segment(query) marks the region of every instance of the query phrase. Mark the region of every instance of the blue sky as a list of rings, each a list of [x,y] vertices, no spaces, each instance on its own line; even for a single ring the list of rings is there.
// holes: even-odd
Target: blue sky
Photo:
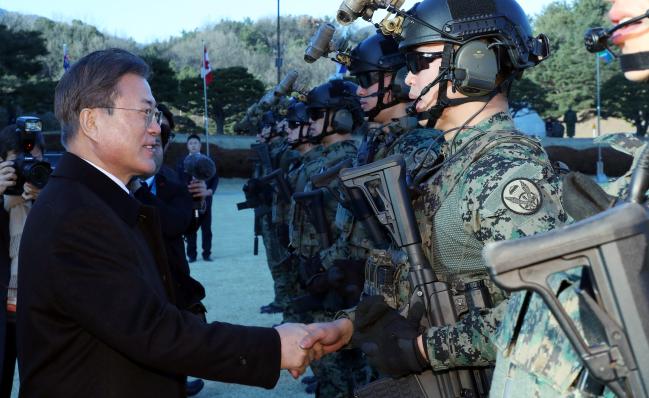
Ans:
[[[223,19],[240,20],[249,17],[254,20],[261,17],[276,16],[277,0],[189,0],[176,1],[166,0],[151,1],[123,0],[94,1],[82,0],[0,0],[0,8],[12,11],[43,16],[56,21],[69,21],[76,19],[96,26],[102,31],[122,37],[130,37],[140,43],[144,44],[178,35],[184,30],[189,31]],[[279,12],[283,15],[295,15],[306,14],[315,16],[334,15],[342,0],[281,0]],[[541,11],[551,0],[518,0],[527,13],[533,15]],[[405,7],[408,8],[417,2],[415,0],[406,0]]]

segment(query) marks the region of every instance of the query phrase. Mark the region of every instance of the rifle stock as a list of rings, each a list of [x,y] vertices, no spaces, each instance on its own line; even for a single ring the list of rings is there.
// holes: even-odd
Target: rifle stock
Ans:
[[[411,306],[418,301],[422,301],[426,308],[427,321],[429,326],[438,326],[456,323],[456,316],[452,298],[447,285],[438,280],[423,251],[421,239],[408,193],[405,177],[405,163],[401,155],[395,155],[367,165],[351,169],[342,170],[339,177],[343,185],[352,192],[356,191],[362,194],[378,220],[387,230],[395,245],[407,253],[410,265],[409,274],[412,290]],[[445,397],[452,398],[464,396],[486,396],[485,380],[477,381],[473,379],[474,374],[466,369],[440,372],[427,371],[419,375],[406,376],[407,380],[400,380],[401,385],[419,386],[416,397]],[[358,391],[357,396],[362,397],[399,397],[404,396],[393,385],[385,382],[373,383]]]
[[[634,203],[627,203],[561,229],[521,239],[487,244],[483,252],[494,282],[507,291],[528,290],[540,294],[593,377],[605,384],[619,397],[649,397],[649,320],[644,313],[649,306],[649,266],[647,262],[649,227],[649,211],[644,206]],[[607,342],[603,345],[589,346],[549,285],[550,275],[576,268],[581,268],[590,274],[590,279],[594,284],[595,297],[582,290],[578,292],[585,303],[592,311],[605,332]]]

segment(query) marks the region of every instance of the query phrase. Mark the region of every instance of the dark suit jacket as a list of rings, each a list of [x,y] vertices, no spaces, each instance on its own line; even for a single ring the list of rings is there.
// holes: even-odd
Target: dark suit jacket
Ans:
[[[3,367],[4,350],[5,346],[7,317],[6,302],[10,277],[9,239],[10,240],[8,227],[9,223],[9,214],[4,210],[2,197],[0,194],[0,375],[2,375]]]
[[[192,220],[193,214],[192,205],[192,198],[185,184],[181,183],[173,169],[163,165],[155,178],[156,194],[152,193],[148,187],[141,187],[134,196],[144,204],[156,207],[160,215],[164,244],[172,279],[177,307],[181,309],[187,309],[201,301],[206,296],[203,286],[190,276],[190,270],[186,256],[183,235],[193,230]]]
[[[70,153],[64,155],[28,217],[21,243],[17,323],[18,355],[22,397],[181,397],[185,395],[184,375],[272,388],[278,380],[281,355],[279,335],[274,329],[237,326],[221,323],[204,324],[195,316],[177,309],[167,298],[173,289],[169,286],[169,273],[163,253],[158,217],[154,208],[142,205],[95,168]]]

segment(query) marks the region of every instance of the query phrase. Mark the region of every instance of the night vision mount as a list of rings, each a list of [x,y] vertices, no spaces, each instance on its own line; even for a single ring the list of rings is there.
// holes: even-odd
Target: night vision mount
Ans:
[[[329,54],[335,53],[331,58],[332,61],[342,64],[348,67],[351,63],[351,46],[348,45],[348,41],[346,35],[342,34],[335,40],[336,27],[330,23],[326,23],[321,25],[312,37],[304,54],[304,60],[308,63],[312,63],[323,57],[329,58]]]

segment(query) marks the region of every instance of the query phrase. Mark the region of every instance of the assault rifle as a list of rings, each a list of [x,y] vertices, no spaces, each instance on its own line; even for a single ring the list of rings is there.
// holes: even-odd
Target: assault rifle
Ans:
[[[342,185],[358,198],[362,195],[380,223],[386,228],[394,244],[407,253],[410,266],[409,274],[412,290],[410,309],[417,302],[422,302],[426,309],[427,326],[438,326],[456,323],[457,318],[452,297],[447,284],[438,280],[423,251],[421,239],[408,193],[405,177],[406,168],[402,155],[395,155],[367,165],[341,171],[340,178]],[[479,373],[467,370],[454,370],[438,372],[427,371],[421,374],[408,376],[398,379],[381,379],[355,392],[355,396],[360,398],[391,397],[451,398],[488,396],[488,381],[480,378]]]
[[[495,283],[503,289],[512,291],[527,290],[540,294],[585,365],[590,375],[605,385],[619,397],[649,397],[649,318],[645,315],[649,304],[649,210],[645,205],[645,193],[649,185],[649,149],[644,149],[631,181],[629,202],[625,203],[561,229],[517,240],[491,243],[485,247],[483,254]],[[590,282],[592,289],[579,289],[577,292],[604,332],[606,342],[593,345],[588,343],[562,305],[549,285],[549,279],[554,274],[573,269],[581,269],[583,282]]]
[[[293,194],[293,200],[304,208],[309,217],[309,221],[313,224],[318,235],[322,248],[326,248],[330,246],[331,242],[328,225],[326,219],[324,211],[324,195],[328,192],[323,187],[312,191],[301,192]]]
[[[271,173],[273,169],[270,153],[269,145],[265,143],[257,143],[250,146],[253,156],[252,154],[251,160],[257,163],[259,167],[259,173],[255,176],[259,177]]]

